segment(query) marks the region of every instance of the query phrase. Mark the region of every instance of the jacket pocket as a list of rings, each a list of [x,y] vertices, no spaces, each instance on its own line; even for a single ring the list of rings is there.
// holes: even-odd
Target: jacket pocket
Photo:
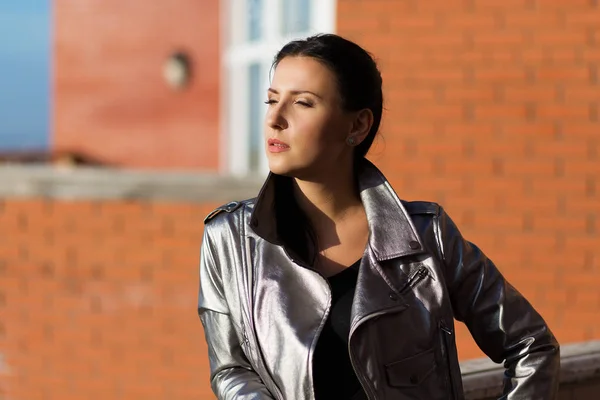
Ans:
[[[434,349],[431,349],[399,361],[388,364],[385,367],[388,384],[393,387],[403,388],[416,387],[421,385],[429,376],[435,372],[436,366],[435,354]]]
[[[439,327],[441,347],[441,353],[443,361],[446,365],[447,373],[445,374],[448,387],[452,395],[452,399],[456,400],[460,399],[457,392],[457,385],[455,381],[455,372],[451,360],[451,356],[450,352],[452,348],[453,350],[454,336],[452,330],[446,326],[442,319],[439,323]]]

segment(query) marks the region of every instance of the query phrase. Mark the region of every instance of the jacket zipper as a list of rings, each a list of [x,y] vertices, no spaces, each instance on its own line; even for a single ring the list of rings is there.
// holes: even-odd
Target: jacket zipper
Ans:
[[[450,355],[449,351],[450,347],[450,343],[453,338],[453,333],[445,324],[442,319],[439,323],[440,334],[442,341],[441,346],[442,352],[442,356],[447,365],[448,371],[447,377],[452,394],[454,400],[459,398],[456,391],[456,386],[454,382],[454,378],[451,364],[450,359]]]
[[[429,270],[423,265],[418,268],[418,270],[411,274],[408,279],[406,283],[402,288],[400,291],[401,294],[406,292],[411,288],[415,286],[422,280],[429,275]]]
[[[365,391],[368,399],[376,399],[376,397],[368,383],[364,378],[358,368],[352,348],[349,339],[348,348],[351,364],[361,385]],[[418,270],[411,274],[405,284],[400,291],[401,294],[404,293],[415,286],[426,277],[429,275],[429,271],[426,266],[421,265]],[[387,310],[369,315],[356,323],[351,329],[349,337],[351,338],[358,326],[371,319],[386,314],[395,312],[393,308]],[[404,307],[398,307],[399,309]]]
[[[245,244],[248,281],[246,287],[248,291],[248,311],[249,325],[247,331],[249,331],[252,338],[252,343],[256,343],[257,360],[264,372],[266,377],[270,382],[272,387],[276,389],[275,397],[279,400],[284,400],[283,394],[271,376],[268,372],[261,352],[258,343],[254,329],[253,306],[253,296],[252,294],[254,285],[253,270],[250,253],[251,248],[249,238],[246,236]],[[245,340],[248,341],[248,332],[244,332]],[[248,349],[250,346],[248,342]],[[262,375],[261,378],[265,379]]]

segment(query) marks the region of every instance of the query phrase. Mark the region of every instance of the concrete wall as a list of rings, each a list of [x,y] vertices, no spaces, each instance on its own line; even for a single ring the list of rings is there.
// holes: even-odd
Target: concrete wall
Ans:
[[[591,342],[569,344],[561,346],[561,368],[559,392],[558,400],[580,400],[597,399],[600,395],[600,341],[589,341]],[[487,359],[480,359],[463,362],[461,366],[466,400],[489,400],[496,399],[501,395],[503,370],[502,366],[493,363]]]

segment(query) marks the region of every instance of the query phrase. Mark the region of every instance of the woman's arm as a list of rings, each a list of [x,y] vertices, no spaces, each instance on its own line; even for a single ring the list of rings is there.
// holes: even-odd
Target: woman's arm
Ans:
[[[211,374],[210,378],[212,390],[219,400],[253,400],[274,399],[258,375],[252,368],[242,349],[229,313],[229,309],[224,297],[222,277],[218,260],[214,256],[214,248],[208,233],[208,226],[206,226],[201,250],[200,271],[200,287],[198,311],[204,330],[207,344]]]
[[[465,323],[480,348],[496,363],[504,362],[505,367],[504,392],[502,399],[554,399],[557,393],[560,364],[559,345],[543,319],[523,296],[505,280],[493,263],[483,253],[478,247],[464,239],[455,224],[444,211],[440,210],[438,218],[438,240],[446,268],[446,278],[456,319]]]

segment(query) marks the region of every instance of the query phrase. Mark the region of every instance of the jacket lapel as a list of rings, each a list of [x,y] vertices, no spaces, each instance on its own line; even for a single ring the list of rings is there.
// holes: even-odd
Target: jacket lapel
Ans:
[[[351,314],[351,326],[357,326],[369,316],[390,311],[401,311],[408,306],[401,293],[402,281],[391,279],[391,274],[386,269],[389,260],[423,253],[424,246],[404,206],[382,173],[366,159],[359,170],[358,180],[361,199],[366,211],[370,232],[368,245],[361,263]]]

